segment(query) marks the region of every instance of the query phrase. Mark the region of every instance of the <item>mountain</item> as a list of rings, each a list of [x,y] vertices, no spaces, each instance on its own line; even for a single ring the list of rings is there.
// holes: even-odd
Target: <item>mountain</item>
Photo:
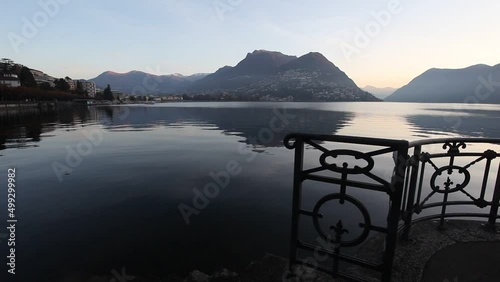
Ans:
[[[236,65],[233,70],[235,75],[247,75],[251,74],[258,75],[272,74],[276,72],[282,66],[288,63],[297,59],[297,57],[293,56],[285,55],[279,52],[268,51],[264,50],[257,50],[252,53],[248,53],[245,59]]]
[[[241,96],[245,96],[253,99],[257,98],[263,100],[284,99],[298,101],[371,101],[379,100],[372,95],[358,88],[356,84],[342,71],[321,54],[316,52],[309,53],[300,57],[290,56],[277,52],[258,50],[248,54],[240,63],[233,67],[227,66],[220,69],[215,73],[197,81],[186,90],[190,92],[202,91],[206,93],[220,93],[229,92]]]
[[[461,69],[430,69],[414,79],[407,85],[403,87],[385,99],[385,101],[400,102],[458,103],[500,103],[500,64],[495,66],[481,65],[476,65]]]
[[[321,54],[316,52],[312,52],[300,57],[287,55],[275,51],[255,50],[234,66],[225,66],[219,69],[215,73],[206,75],[183,76],[178,74],[165,76],[157,76],[135,71],[124,74],[106,72],[91,80],[103,89],[109,83],[114,90],[119,90],[126,93],[142,95],[146,94],[173,93],[183,94],[205,98],[218,97],[222,99],[245,100],[328,101],[378,101],[378,99],[369,93],[362,90],[341,70]],[[156,85],[155,89],[148,89],[148,85]]]
[[[397,88],[386,87],[384,88],[378,88],[373,86],[369,86],[369,85],[362,88],[363,90],[368,92],[380,99],[384,99],[394,93],[397,89]]]
[[[131,94],[133,93],[137,93],[137,95],[167,93],[174,93],[185,88],[193,82],[200,79],[204,78],[207,74],[197,74],[190,76],[184,76],[179,74],[165,75],[156,75],[138,71],[133,71],[126,73],[119,73],[108,71],[89,81],[95,82],[98,88],[105,88],[107,84],[111,85],[113,90],[117,90],[122,92]]]
[[[219,69],[213,74],[209,75],[193,84],[189,89],[191,91],[223,89],[233,89],[238,87],[256,82],[270,75],[278,73],[281,66],[298,58],[295,56],[290,56],[277,52],[261,50],[257,50],[252,53],[248,53],[246,57],[234,67],[226,66]]]

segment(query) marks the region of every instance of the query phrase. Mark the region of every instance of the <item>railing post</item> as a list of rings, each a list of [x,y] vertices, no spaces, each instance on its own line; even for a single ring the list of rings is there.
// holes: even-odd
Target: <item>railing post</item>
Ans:
[[[447,181],[444,185],[445,191],[443,197],[443,203],[441,211],[439,226],[438,228],[442,230],[446,229],[445,226],[445,222],[446,212],[449,194],[450,186],[453,182],[452,183],[450,179],[448,176]]]
[[[488,223],[488,228],[495,231],[496,229],[496,219],[498,215],[499,206],[500,202],[500,164],[499,166],[495,187],[492,202],[489,218]]]
[[[393,190],[390,196],[391,201],[389,210],[388,223],[387,225],[388,229],[384,258],[384,266],[385,270],[382,275],[382,281],[387,282],[391,281],[392,270],[393,262],[397,239],[398,226],[401,210],[401,205],[404,186],[404,181],[406,169],[408,150],[408,143],[407,143],[398,147],[397,159],[395,165],[393,178],[391,184]]]
[[[290,245],[289,266],[291,274],[293,265],[297,263],[297,256],[298,234],[299,223],[301,206],[302,184],[303,179],[302,178],[303,163],[304,153],[304,142],[301,137],[297,137],[294,144],[295,152],[294,170],[293,191],[292,219]]]
[[[408,196],[407,200],[406,211],[404,211],[404,228],[402,236],[403,239],[407,240],[408,238],[411,227],[411,224],[415,199],[415,195],[417,187],[417,182],[419,170],[420,162],[420,156],[422,147],[417,145],[414,149],[414,155],[410,158],[411,172],[409,187]]]

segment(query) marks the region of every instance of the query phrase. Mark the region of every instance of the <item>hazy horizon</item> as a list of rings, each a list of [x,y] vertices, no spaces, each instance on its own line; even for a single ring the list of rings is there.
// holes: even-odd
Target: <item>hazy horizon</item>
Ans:
[[[463,68],[478,64],[497,65],[500,39],[491,35],[500,22],[496,14],[500,7],[500,2],[489,0],[476,2],[447,0],[436,3],[429,1],[412,2],[407,0],[352,1],[348,3],[337,1],[319,1],[313,5],[297,1],[270,1],[263,3],[240,0],[169,1],[149,0],[138,3],[131,1],[108,1],[46,0],[3,3],[6,12],[0,32],[4,35],[0,41],[1,56],[42,71],[56,77],[93,78],[105,71],[124,73],[135,70],[164,75],[178,73],[189,75],[197,73],[212,73],[224,65],[234,66],[253,50],[263,49],[299,56],[313,51],[320,52],[353,79],[358,86],[392,87],[397,88],[407,84],[415,77],[430,68]]]

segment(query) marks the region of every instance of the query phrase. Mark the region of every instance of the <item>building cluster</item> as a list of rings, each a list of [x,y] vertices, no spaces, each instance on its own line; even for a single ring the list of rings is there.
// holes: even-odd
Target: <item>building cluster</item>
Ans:
[[[176,101],[183,101],[183,97],[181,96],[172,95],[168,95],[168,96],[159,97],[155,97],[155,101],[171,102]]]
[[[371,100],[367,93],[355,86],[343,83],[339,83],[330,78],[330,74],[319,71],[307,72],[296,70],[291,70],[275,76],[271,79],[261,80],[256,83],[238,88],[232,91],[237,95],[241,96],[248,95],[254,95],[258,96],[260,101],[352,101]]]
[[[21,83],[20,79],[16,73],[15,69],[23,66],[16,64],[11,60],[3,58],[1,61],[2,68],[0,70],[0,85],[10,87],[20,87]],[[65,79],[68,84],[70,88],[69,91],[74,91],[78,90],[78,84],[81,84],[81,90],[85,91],[89,97],[95,98],[97,90],[96,84],[92,82],[84,80],[73,80],[68,77]],[[57,79],[39,70],[33,69],[29,69],[37,85],[42,87],[46,86],[52,88],[56,87],[55,82]]]
[[[64,78],[70,87],[70,91],[76,91],[78,88],[78,83],[80,83],[83,91],[85,91],[89,97],[94,98],[95,98],[97,91],[96,83],[85,80],[73,80],[67,77],[68,78]]]
[[[76,91],[79,83],[82,85],[82,89],[86,92],[88,96],[94,98],[97,91],[96,84],[92,82],[84,80],[73,80],[67,77],[65,79],[69,86],[69,91]],[[56,78],[48,75],[41,71],[33,69],[30,69],[35,81],[39,87],[45,83],[51,87],[55,87],[55,82]]]
[[[12,60],[6,58],[2,58],[1,60],[0,58],[0,85],[2,86],[13,87],[17,87],[21,86],[20,81],[15,71],[15,66]]]
[[[123,101],[124,102],[144,101],[165,102],[176,102],[183,101],[183,97],[181,96],[175,95],[159,96],[149,95],[143,96],[129,95],[125,95],[121,94],[121,95],[117,97],[115,95],[115,99],[118,99]]]

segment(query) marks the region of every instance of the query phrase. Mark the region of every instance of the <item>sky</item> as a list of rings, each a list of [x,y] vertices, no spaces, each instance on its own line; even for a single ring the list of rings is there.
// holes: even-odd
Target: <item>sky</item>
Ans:
[[[300,56],[313,51],[320,52],[341,69],[361,87],[368,85],[379,87],[401,87],[429,68],[462,68],[477,64],[495,65],[500,63],[500,37],[497,32],[500,27],[500,0],[364,0],[265,0],[43,0],[24,0],[20,1],[2,1],[1,8],[3,12],[0,21],[0,57],[9,58],[28,67],[38,69],[56,77],[93,78],[105,71],[124,72],[135,70],[158,74],[180,73],[186,75],[197,73],[211,73],[226,65],[234,66],[253,50],[265,49]]]

